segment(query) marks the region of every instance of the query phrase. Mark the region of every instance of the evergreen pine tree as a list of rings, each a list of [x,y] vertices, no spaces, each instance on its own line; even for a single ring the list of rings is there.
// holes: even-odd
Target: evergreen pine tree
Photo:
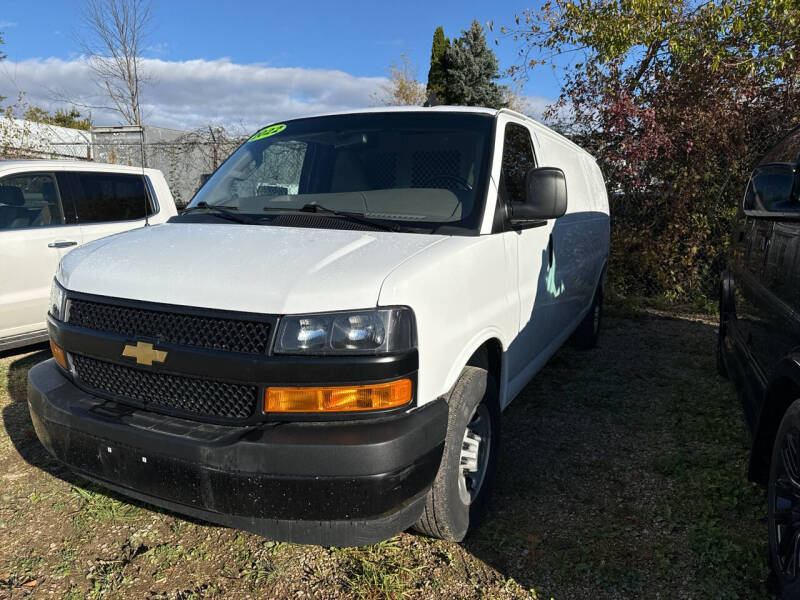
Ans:
[[[438,26],[434,32],[432,46],[429,72],[426,93],[429,95],[434,92],[439,102],[443,103],[447,103],[445,84],[445,79],[444,56],[450,46],[450,40],[446,38],[442,27]]]
[[[505,106],[503,90],[495,81],[499,76],[499,63],[494,53],[487,45],[483,29],[477,21],[473,21],[470,28],[462,33],[461,37],[454,39],[444,56],[445,76],[445,97],[448,104],[501,108]]]

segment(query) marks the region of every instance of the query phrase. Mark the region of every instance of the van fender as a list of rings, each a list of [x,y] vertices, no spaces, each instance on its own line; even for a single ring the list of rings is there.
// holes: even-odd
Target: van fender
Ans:
[[[476,352],[480,348],[488,341],[495,339],[499,341],[501,345],[501,374],[500,381],[496,382],[500,386],[499,397],[502,406],[504,406],[503,401],[503,395],[506,389],[507,372],[506,368],[506,352],[508,345],[500,329],[492,326],[484,329],[470,339],[457,356],[444,382],[444,388],[439,395],[445,395],[452,389],[469,360]]]
[[[600,270],[596,279],[595,290],[599,288],[604,289],[607,281],[607,277],[608,259],[606,258],[603,262]]]

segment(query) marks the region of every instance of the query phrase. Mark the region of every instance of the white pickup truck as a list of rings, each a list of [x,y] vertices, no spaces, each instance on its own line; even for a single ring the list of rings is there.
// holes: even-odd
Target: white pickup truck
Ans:
[[[411,526],[429,535],[460,541],[484,513],[496,470],[501,412],[570,335],[579,346],[592,347],[597,340],[609,243],[608,202],[601,172],[590,154],[535,121],[508,110],[440,107],[369,110],[286,121],[260,129],[217,170],[184,212],[167,223],[100,240],[74,250],[61,261],[53,287],[48,322],[54,358],[30,370],[28,399],[35,430],[47,449],[80,474],[124,494],[184,514],[294,542],[351,545],[376,542]]]
[[[51,283],[60,259],[68,252],[76,247],[102,237],[144,226],[146,213],[150,224],[162,223],[177,213],[171,193],[162,173],[157,170],[82,161],[48,160],[0,160],[0,351],[48,340],[46,314]]]

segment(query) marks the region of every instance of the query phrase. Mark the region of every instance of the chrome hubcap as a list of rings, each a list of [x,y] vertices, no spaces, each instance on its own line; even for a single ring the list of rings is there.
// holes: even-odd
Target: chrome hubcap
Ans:
[[[458,482],[460,499],[467,505],[471,504],[479,494],[486,474],[491,443],[491,427],[489,410],[484,404],[480,404],[473,413],[467,425],[462,442],[459,465],[460,472]]]

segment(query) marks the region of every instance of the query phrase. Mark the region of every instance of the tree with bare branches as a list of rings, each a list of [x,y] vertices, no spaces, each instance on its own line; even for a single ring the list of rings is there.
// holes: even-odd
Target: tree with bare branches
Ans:
[[[418,81],[416,67],[412,65],[407,54],[401,52],[399,61],[394,61],[388,70],[389,76],[389,82],[381,86],[381,93],[375,94],[372,98],[380,105],[412,105],[420,106],[425,102],[426,94],[425,85]]]
[[[151,30],[151,5],[149,0],[86,0],[82,18],[83,28],[78,40],[92,70],[112,103],[112,109],[119,113],[128,125],[142,125],[141,102],[141,90],[147,79],[142,68],[142,52],[145,41]]]

